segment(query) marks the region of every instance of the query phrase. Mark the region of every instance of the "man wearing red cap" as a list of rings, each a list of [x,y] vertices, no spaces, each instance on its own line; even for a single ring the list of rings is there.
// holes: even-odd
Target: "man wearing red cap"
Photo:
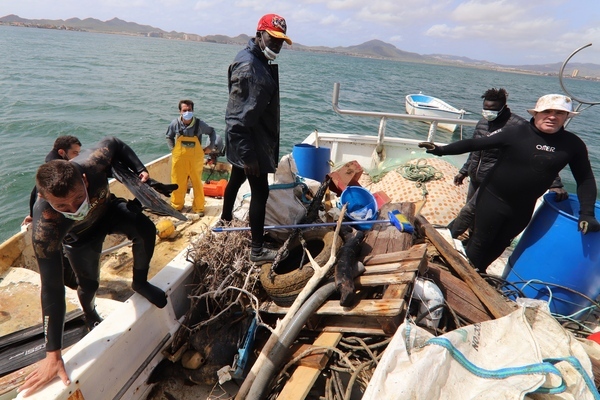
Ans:
[[[250,260],[259,265],[273,261],[277,253],[276,250],[264,248],[264,225],[266,205],[269,193],[267,175],[274,172],[279,159],[280,119],[280,105],[278,72],[277,65],[270,63],[276,59],[285,41],[290,46],[293,41],[286,35],[287,27],[284,17],[274,14],[266,14],[259,20],[256,31],[256,36],[250,40],[246,48],[238,53],[228,71],[229,98],[226,111],[226,155],[233,168],[225,191],[221,219],[222,223],[231,221],[236,195],[241,185],[248,179],[251,190],[251,198],[249,212],[249,221],[252,239]]]

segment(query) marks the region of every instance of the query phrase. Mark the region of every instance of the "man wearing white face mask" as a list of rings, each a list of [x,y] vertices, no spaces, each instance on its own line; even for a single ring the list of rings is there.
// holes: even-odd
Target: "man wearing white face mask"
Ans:
[[[108,183],[113,164],[120,163],[136,173],[143,182],[150,181],[149,175],[144,165],[130,147],[117,138],[111,137],[104,139],[72,160],[52,160],[39,167],[36,176],[36,185],[39,195],[33,209],[32,241],[41,277],[41,298],[46,346],[46,357],[37,369],[29,375],[20,390],[28,389],[27,394],[32,393],[58,375],[66,386],[70,384],[61,355],[64,319],[66,308],[62,269],[62,246],[77,277],[77,293],[89,329],[102,320],[95,310],[95,296],[99,286],[99,262],[105,236],[114,233],[124,234],[132,241],[133,263],[133,274],[132,289],[161,309],[168,303],[164,291],[148,282],[149,264],[154,252],[156,228],[150,219],[131,203],[110,193]]]
[[[177,210],[183,210],[185,197],[188,185],[188,178],[191,182],[194,196],[192,206],[192,211],[200,216],[204,216],[204,196],[202,180],[202,174],[205,154],[216,147],[216,134],[214,129],[194,115],[194,103],[190,100],[181,100],[178,105],[180,117],[173,120],[168,127],[166,134],[167,143],[172,152],[172,159],[171,182],[177,184],[178,188],[171,193],[171,205]],[[201,147],[203,134],[208,135],[209,142],[205,149]]]
[[[462,185],[463,181],[467,176],[470,178],[468,192],[465,206],[460,210],[456,218],[448,224],[448,228],[451,232],[453,238],[457,238],[472,227],[478,190],[483,181],[497,161],[500,154],[500,149],[493,148],[470,153],[466,162],[454,178],[454,185]],[[508,94],[505,89],[490,88],[481,96],[483,100],[482,118],[476,126],[473,135],[474,139],[487,137],[497,134],[503,129],[521,125],[528,125],[528,121],[512,112],[507,105]],[[560,178],[558,175],[550,187],[559,202],[568,198],[568,194],[564,189]]]
[[[266,14],[259,20],[256,31],[256,36],[250,40],[246,48],[238,53],[228,71],[229,98],[226,111],[226,153],[228,161],[232,164],[232,172],[225,191],[221,221],[226,222],[231,221],[234,203],[240,186],[248,179],[251,190],[251,199],[249,211],[249,222],[251,230],[252,244],[250,260],[258,265],[273,261],[277,252],[272,249],[263,248],[266,205],[269,194],[267,175],[274,172],[279,159],[280,119],[280,107],[278,65],[269,63],[278,56],[284,42],[291,46],[292,40],[286,35],[287,27],[285,19],[275,14]]]

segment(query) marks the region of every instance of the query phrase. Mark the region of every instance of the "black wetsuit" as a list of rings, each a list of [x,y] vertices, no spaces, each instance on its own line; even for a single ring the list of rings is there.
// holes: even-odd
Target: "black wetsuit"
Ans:
[[[151,220],[137,209],[128,209],[128,201],[116,197],[109,192],[108,179],[113,161],[120,161],[134,171],[140,173],[147,170],[130,147],[117,138],[105,138],[96,146],[88,150],[71,160],[87,178],[90,209],[84,220],[75,222],[54,210],[46,200],[38,197],[33,210],[33,245],[40,271],[42,286],[42,308],[46,338],[46,351],[54,351],[62,348],[62,334],[65,311],[65,289],[63,284],[62,263],[62,253],[63,239],[66,254],[76,275],[79,284],[78,295],[84,314],[94,313],[94,301],[96,292],[99,286],[99,263],[103,241],[108,233],[124,233],[133,243],[133,280],[146,282],[150,261],[153,254],[155,242],[155,227]]]
[[[534,127],[532,119],[528,125],[504,129],[497,134],[484,138],[463,140],[444,146],[439,146],[434,153],[440,155],[460,154],[473,151],[497,148],[501,150],[500,157],[480,188],[476,205],[474,232],[467,246],[467,255],[473,265],[482,272],[510,245],[511,240],[525,228],[530,220],[537,200],[550,186],[558,174],[568,164],[577,183],[577,193],[580,204],[580,214],[594,216],[594,207],[597,194],[596,182],[591,167],[586,146],[578,136],[562,128],[554,134],[546,134]]]
[[[72,289],[77,289],[77,284],[76,277],[70,265],[69,259],[63,256],[63,276],[65,286],[66,286]],[[34,186],[30,195],[30,199],[29,204],[30,211],[29,215],[32,216],[33,214],[33,208],[38,196],[37,188]],[[57,152],[59,151],[55,149],[52,149],[45,157],[45,163],[53,160],[65,159]]]

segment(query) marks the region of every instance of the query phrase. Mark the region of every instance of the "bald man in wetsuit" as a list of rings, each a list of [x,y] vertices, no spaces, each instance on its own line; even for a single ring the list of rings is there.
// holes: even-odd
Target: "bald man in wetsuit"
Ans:
[[[503,129],[497,134],[483,138],[462,140],[445,146],[438,146],[429,142],[420,143],[419,147],[425,147],[428,153],[436,155],[451,155],[495,148],[501,149],[500,156],[496,165],[481,186],[476,205],[474,232],[466,248],[467,256],[474,267],[484,274],[488,267],[529,223],[537,200],[550,186],[557,174],[568,164],[577,184],[577,193],[580,204],[578,228],[583,233],[600,231],[600,223],[596,220],[594,211],[597,192],[596,182],[591,168],[586,145],[577,135],[565,130],[563,126],[567,119],[579,113],[573,112],[571,98],[562,95],[550,94],[539,98],[534,109],[526,110],[533,116],[529,124]]]
[[[117,138],[108,137],[70,161],[54,160],[41,165],[36,174],[36,187],[40,195],[33,208],[32,237],[34,250],[38,263],[42,285],[41,295],[44,329],[46,340],[46,357],[38,368],[28,376],[20,390],[28,389],[26,395],[31,394],[58,375],[66,386],[70,383],[61,354],[64,319],[66,310],[62,258],[63,240],[65,252],[77,277],[78,295],[87,325],[91,328],[102,320],[95,310],[95,297],[99,284],[99,263],[103,243],[107,234],[116,233],[124,234],[132,241],[133,261],[133,276],[132,289],[161,309],[168,303],[164,291],[150,284],[147,280],[150,261],[154,252],[156,228],[150,219],[141,212],[141,207],[132,207],[132,202],[116,197],[109,192],[108,180],[113,163],[121,163],[136,173],[142,181],[148,181],[149,175],[144,165],[130,147]]]

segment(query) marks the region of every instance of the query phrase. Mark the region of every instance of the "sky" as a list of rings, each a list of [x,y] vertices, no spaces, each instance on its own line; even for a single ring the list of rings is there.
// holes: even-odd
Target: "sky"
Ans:
[[[337,0],[288,0],[270,1],[248,0],[25,0],[0,0],[0,17],[13,13],[26,19],[45,19],[94,18],[105,21],[116,17],[123,20],[156,27],[166,31],[176,31],[201,35],[224,34],[232,37],[243,33],[253,36],[260,16],[269,13],[275,13],[285,17],[288,27],[288,36],[295,42],[308,46],[324,46],[331,47],[356,45],[375,39],[392,44],[401,50],[421,54],[446,54],[508,65],[541,64],[562,62],[575,50],[589,43],[594,44],[574,56],[570,62],[589,62],[600,64],[600,3],[596,0]]]

